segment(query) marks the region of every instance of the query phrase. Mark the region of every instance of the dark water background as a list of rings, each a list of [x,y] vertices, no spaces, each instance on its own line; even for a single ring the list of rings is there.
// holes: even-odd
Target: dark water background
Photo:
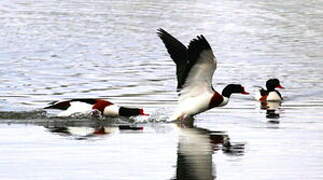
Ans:
[[[0,179],[177,179],[254,179],[258,180],[285,179],[323,179],[323,34],[323,1],[306,0],[266,1],[247,0],[243,1],[208,1],[204,0],[190,1],[144,0],[124,1],[82,0],[68,1],[46,0],[2,0],[0,5]],[[242,83],[249,92],[255,92],[258,86],[263,86],[268,78],[277,77],[287,89],[281,91],[285,100],[277,112],[280,118],[269,119],[252,96],[235,95],[226,107],[212,110],[197,116],[194,123],[185,126],[160,122],[171,113],[176,102],[175,68],[162,43],[156,35],[156,29],[161,27],[169,31],[186,44],[198,34],[203,34],[209,41],[218,60],[218,68],[214,76],[214,88],[221,91],[224,85],[230,83]],[[116,119],[102,121],[86,118],[57,119],[39,110],[50,101],[75,97],[106,98],[120,105],[145,107],[152,116],[148,118],[136,118],[132,120],[145,128],[141,131],[120,130],[117,125],[129,121]]]

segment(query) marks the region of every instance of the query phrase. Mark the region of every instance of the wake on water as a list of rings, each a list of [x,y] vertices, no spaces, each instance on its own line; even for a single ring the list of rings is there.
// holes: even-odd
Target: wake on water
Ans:
[[[0,111],[0,123],[35,123],[58,122],[103,122],[113,124],[127,124],[132,123],[130,124],[141,123],[149,123],[166,122],[170,114],[164,113],[170,111],[165,108],[161,108],[156,110],[149,115],[151,116],[139,116],[127,118],[125,117],[112,117],[102,116],[100,112],[96,110],[90,111],[86,113],[75,113],[70,116],[66,117],[60,117],[53,111],[47,111],[43,109],[38,109],[27,111]]]

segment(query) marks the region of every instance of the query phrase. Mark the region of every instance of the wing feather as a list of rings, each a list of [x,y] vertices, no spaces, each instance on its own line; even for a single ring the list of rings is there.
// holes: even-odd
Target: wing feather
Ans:
[[[217,66],[217,61],[209,44],[202,34],[195,39],[190,42],[188,50],[188,56],[189,62],[188,66],[185,70],[187,75],[181,94],[187,96],[185,95],[193,96],[198,95],[204,91],[213,92],[212,82],[212,78]]]
[[[209,44],[203,35],[198,36],[192,40],[187,48],[178,40],[171,35],[166,31],[162,29],[158,29],[157,35],[160,37],[176,65],[176,71],[178,84],[177,89],[181,90],[180,95],[185,94],[189,92],[194,92],[198,93],[207,90],[212,91],[212,77],[217,66],[217,62],[215,57]]]
[[[188,61],[188,57],[187,50],[186,46],[181,43],[181,42],[171,35],[166,31],[160,28],[160,29],[156,30],[158,31],[157,33],[163,42],[170,56],[175,63],[176,64],[176,68],[177,82],[178,82],[177,87],[178,90],[182,88],[182,87],[185,82],[185,71]]]

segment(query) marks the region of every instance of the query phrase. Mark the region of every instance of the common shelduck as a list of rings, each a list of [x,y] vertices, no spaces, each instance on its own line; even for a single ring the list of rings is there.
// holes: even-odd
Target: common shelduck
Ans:
[[[44,108],[45,109],[54,109],[65,110],[58,114],[59,117],[67,117],[72,115],[76,113],[87,113],[92,111],[95,110],[99,111],[102,115],[106,116],[110,116],[114,117],[119,116],[124,116],[126,117],[142,115],[146,116],[150,114],[148,114],[144,113],[144,110],[139,108],[130,108],[116,105],[106,100],[100,99],[73,99],[69,100],[63,101],[58,101],[51,103],[51,105]]]
[[[194,39],[190,41],[188,48],[175,38],[163,29],[158,29],[157,33],[165,45],[171,58],[172,58],[176,65],[177,83],[178,81],[177,88],[179,95],[177,109],[169,120],[182,120],[193,116],[197,114],[208,110],[215,107],[223,106],[227,104],[232,93],[250,94],[245,91],[244,87],[239,84],[230,84],[225,87],[222,92],[222,95],[215,91],[212,85],[212,77],[217,65],[216,59],[209,44],[202,34]]]
[[[274,88],[279,88],[284,89],[284,87],[280,85],[280,81],[277,79],[268,79],[266,83],[266,90],[262,88],[259,91],[256,95],[256,99],[262,102],[265,101],[282,101],[283,99],[283,98],[279,91]]]

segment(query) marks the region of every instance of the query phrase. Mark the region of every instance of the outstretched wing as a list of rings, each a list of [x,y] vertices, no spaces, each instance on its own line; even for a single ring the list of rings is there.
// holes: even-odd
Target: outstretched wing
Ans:
[[[158,29],[158,34],[160,38],[161,38],[171,57],[176,64],[176,71],[178,83],[177,90],[181,90],[181,94],[185,94],[189,92],[207,90],[212,90],[212,77],[217,65],[216,59],[209,44],[203,35],[198,36],[190,42],[188,49],[179,41],[163,29]]]
[[[160,37],[168,51],[168,52],[175,63],[176,65],[176,72],[178,84],[177,85],[177,89],[180,90],[184,84],[186,79],[185,70],[188,63],[188,55],[187,48],[178,40],[171,35],[166,31],[160,28],[157,31],[158,36]]]
[[[182,89],[181,94],[184,95],[194,96],[206,91],[213,92],[212,82],[212,78],[217,66],[217,62],[212,50],[209,44],[203,35],[201,35],[191,41],[188,47],[188,64],[185,70],[186,79]]]

